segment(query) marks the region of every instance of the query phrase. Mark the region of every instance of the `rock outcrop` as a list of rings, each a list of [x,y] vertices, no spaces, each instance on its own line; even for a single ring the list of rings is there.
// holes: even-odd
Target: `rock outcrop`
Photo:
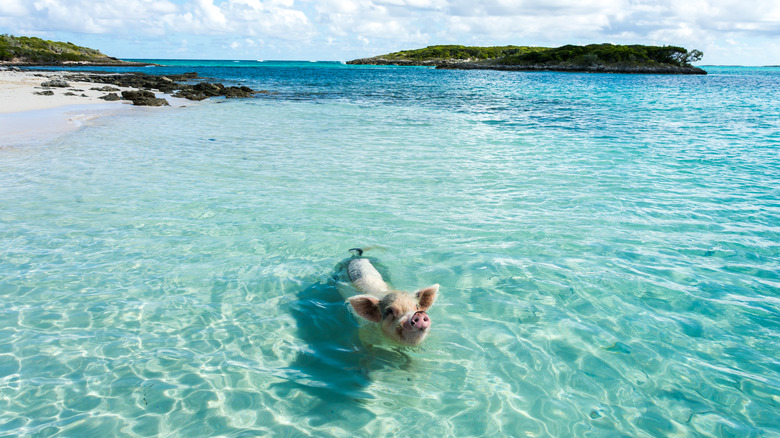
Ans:
[[[122,96],[125,100],[129,100],[133,102],[133,105],[142,106],[166,106],[170,104],[165,99],[157,98],[153,92],[145,90],[137,90],[133,91],[123,91]]]
[[[116,101],[121,100],[120,96],[115,93],[110,93],[100,97],[98,98],[104,100],[109,101]]]
[[[232,86],[227,87],[220,83],[210,83],[202,82],[195,85],[184,87],[172,95],[175,97],[185,98],[191,100],[202,100],[211,97],[223,96],[227,98],[244,98],[251,97],[259,92],[245,86],[238,87]]]
[[[269,93],[264,91],[257,91],[245,86],[226,86],[221,83],[203,81],[191,83],[200,78],[195,72],[176,75],[159,76],[142,73],[122,73],[118,74],[108,73],[77,73],[66,76],[66,79],[76,82],[88,82],[110,84],[103,87],[92,88],[99,91],[116,92],[120,90],[109,85],[129,88],[133,88],[138,91],[122,91],[122,98],[132,101],[134,105],[149,105],[153,106],[168,105],[166,100],[155,97],[153,90],[180,98],[197,101],[213,97],[238,98],[248,98],[261,93]],[[112,93],[101,98],[112,99]]]
[[[57,78],[41,83],[41,86],[44,87],[55,88],[53,87],[61,88],[65,88],[70,87],[70,84],[66,81],[62,79],[55,79]]]

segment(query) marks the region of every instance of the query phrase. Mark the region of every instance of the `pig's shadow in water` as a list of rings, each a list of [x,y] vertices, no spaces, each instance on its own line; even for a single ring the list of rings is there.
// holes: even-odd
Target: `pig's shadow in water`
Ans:
[[[302,343],[300,350],[287,369],[287,380],[272,386],[279,397],[290,397],[297,391],[302,391],[318,399],[318,403],[308,407],[307,417],[313,426],[319,418],[324,424],[338,417],[348,417],[351,423],[362,417],[367,422],[374,418],[373,414],[359,404],[375,397],[365,390],[371,383],[370,376],[373,371],[385,369],[407,369],[410,364],[408,356],[401,351],[376,347],[365,346],[358,337],[359,324],[348,308],[344,298],[339,291],[339,285],[343,280],[343,262],[336,266],[335,273],[326,280],[311,285],[297,294],[296,300],[289,305],[291,314],[296,322],[298,336]]]

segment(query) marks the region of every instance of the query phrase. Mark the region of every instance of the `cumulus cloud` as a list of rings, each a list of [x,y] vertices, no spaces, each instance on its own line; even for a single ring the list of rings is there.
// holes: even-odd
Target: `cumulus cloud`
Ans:
[[[675,0],[482,0],[311,0],[314,13],[308,15],[331,40],[352,39],[358,47],[363,46],[362,56],[429,44],[466,44],[485,45],[518,44],[544,45],[602,43],[671,44],[717,52],[728,46],[734,48],[731,53],[756,45],[756,38],[768,39],[761,44],[768,47],[780,33],[780,3],[773,0],[759,0],[748,7],[736,0],[693,0],[682,2]],[[775,50],[765,56],[765,63],[779,63]]]
[[[202,42],[212,38],[219,47],[251,48],[247,40],[259,42],[266,47],[302,47],[303,42],[313,54],[325,48],[363,56],[430,44],[538,44],[543,45],[603,42],[659,44],[677,44],[692,48],[749,47],[762,37],[768,46],[780,33],[780,1],[758,0],[748,5],[735,0],[508,0],[96,0],[0,0],[0,32],[35,34],[66,32],[78,34],[98,34],[117,39],[166,37],[176,41],[183,39]]]
[[[121,2],[100,1],[94,2],[80,0],[74,1],[50,0],[4,0],[0,8],[0,26],[11,29],[20,28],[42,31],[64,31],[88,33],[102,33],[111,32],[122,28],[123,24],[130,22],[139,25],[147,25],[156,21],[158,17],[176,12],[176,6],[166,0],[125,0]]]
[[[25,16],[29,12],[25,4],[22,0],[5,0],[2,2],[0,2],[0,17],[21,17]]]
[[[54,32],[61,31],[77,33],[134,34],[158,35],[162,33],[181,33],[198,35],[221,34],[250,35],[262,33],[281,38],[308,38],[315,31],[306,14],[294,8],[293,0],[187,0],[179,4],[164,0],[3,0],[0,4],[0,26],[13,32],[17,30],[44,32]]]
[[[399,43],[412,41],[419,42],[426,40],[424,28],[421,24],[421,20],[430,19],[429,15],[420,12],[431,8],[436,0],[321,0],[313,3],[314,20],[322,26],[322,32],[331,37],[353,38],[364,45],[376,40],[395,41]]]
[[[178,16],[168,17],[172,20],[167,24],[171,27],[176,28],[182,26],[181,30],[185,30],[189,32],[227,32],[230,28],[227,19],[221,8],[216,6],[212,0],[195,0],[192,4],[188,5],[188,12],[182,16]]]

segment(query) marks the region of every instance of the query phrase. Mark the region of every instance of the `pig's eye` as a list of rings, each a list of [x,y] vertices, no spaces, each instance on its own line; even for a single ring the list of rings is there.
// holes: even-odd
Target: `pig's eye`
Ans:
[[[390,307],[386,309],[384,314],[384,318],[386,318],[392,315],[392,316],[396,316],[396,311],[394,308]]]

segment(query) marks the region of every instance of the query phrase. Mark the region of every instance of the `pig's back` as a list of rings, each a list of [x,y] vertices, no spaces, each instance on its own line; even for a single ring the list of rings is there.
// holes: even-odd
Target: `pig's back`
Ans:
[[[376,296],[381,297],[389,291],[389,287],[380,274],[367,258],[357,258],[350,261],[348,265],[347,270],[350,279],[354,286],[363,293]]]

